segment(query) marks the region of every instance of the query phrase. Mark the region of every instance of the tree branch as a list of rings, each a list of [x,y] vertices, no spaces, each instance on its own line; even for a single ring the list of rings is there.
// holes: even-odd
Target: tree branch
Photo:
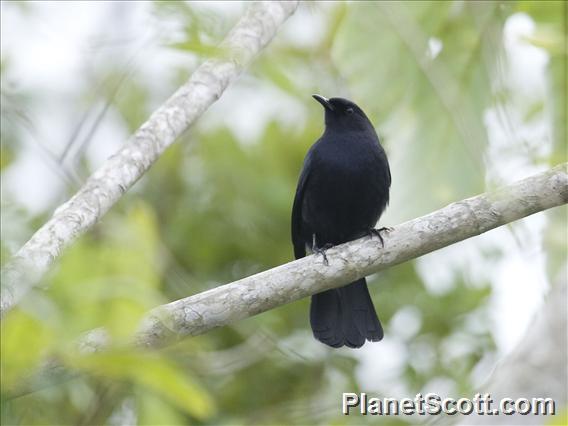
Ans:
[[[406,261],[477,235],[527,216],[568,202],[568,162],[500,189],[457,202],[425,216],[401,224],[384,237],[384,249],[376,238],[364,238],[329,249],[327,253],[329,265],[324,265],[320,255],[312,255],[257,274],[156,308],[147,314],[134,338],[134,343],[142,347],[161,347],[185,337],[202,334],[214,328],[226,325],[331,288],[338,287],[361,277],[369,275]],[[71,372],[55,359],[47,362],[36,371],[34,382],[65,381],[76,376],[77,372]],[[109,345],[109,336],[102,327],[85,334],[78,342],[79,350],[86,353],[102,350]],[[13,398],[30,392],[30,383],[25,381],[12,393]]]
[[[320,255],[312,255],[257,274],[162,306],[152,310],[143,322],[135,338],[137,344],[150,347],[158,347],[185,336],[199,335],[213,328],[223,326],[331,288],[339,287],[355,280],[482,233],[527,216],[568,202],[568,162],[500,189],[457,202],[425,216],[401,224],[384,237],[384,249],[376,238],[366,237],[328,250],[329,265],[325,265]],[[106,342],[105,332],[100,329],[86,336],[83,344],[96,349]]]
[[[72,198],[56,210],[52,218],[34,234],[30,240],[20,249],[2,271],[2,281],[0,311],[2,315],[18,303],[32,285],[38,282],[64,248],[95,224],[150,167],[171,144],[214,102],[218,99],[227,87],[271,40],[279,28],[298,6],[298,1],[254,2],[221,44],[221,56],[204,62],[192,75],[131,137],[128,141],[95,172]]]

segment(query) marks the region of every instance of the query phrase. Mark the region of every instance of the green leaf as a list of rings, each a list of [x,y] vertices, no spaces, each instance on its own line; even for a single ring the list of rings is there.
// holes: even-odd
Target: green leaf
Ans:
[[[185,41],[181,42],[173,43],[168,44],[168,47],[178,50],[185,51],[209,57],[222,57],[227,54],[227,50],[215,45],[211,45],[202,43],[195,41]]]
[[[83,331],[104,325],[112,336],[125,341],[136,329],[139,321],[145,312],[164,301],[158,290],[160,282],[160,259],[159,250],[160,240],[157,228],[157,219],[154,215],[153,210],[141,202],[134,202],[123,217],[106,219],[103,233],[96,238],[90,235],[83,237],[62,256],[59,267],[51,278],[50,294],[58,304],[65,316],[61,325],[60,332],[71,340]]]
[[[73,357],[69,359],[71,365],[80,369],[111,378],[127,380],[154,392],[192,416],[200,420],[205,420],[214,415],[216,409],[214,401],[206,389],[199,385],[196,378],[189,372],[181,369],[166,359],[154,353],[136,352],[110,352],[90,355]]]
[[[138,424],[151,426],[158,425],[164,425],[171,426],[178,425],[182,426],[187,424],[186,419],[170,404],[169,404],[161,397],[152,392],[144,392],[142,391],[137,393],[136,403],[137,407]]]
[[[1,325],[0,363],[1,369],[2,389],[7,389],[17,384],[20,379],[34,369],[48,350],[53,342],[54,333],[44,322],[30,314],[18,309],[10,311],[2,320]]]

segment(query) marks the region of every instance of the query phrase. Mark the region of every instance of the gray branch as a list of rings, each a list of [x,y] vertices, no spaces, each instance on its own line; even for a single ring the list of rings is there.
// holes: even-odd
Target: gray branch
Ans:
[[[550,170],[533,176],[497,190],[454,203],[430,214],[401,224],[384,237],[384,249],[376,238],[366,237],[328,250],[329,265],[324,264],[321,256],[316,255],[297,260],[237,281],[158,307],[149,313],[136,336],[136,343],[145,346],[161,346],[182,337],[202,334],[213,328],[223,326],[331,288],[339,287],[355,280],[482,233],[527,216],[568,202],[567,162]],[[83,343],[95,349],[105,340],[105,331],[99,330],[87,336]]]
[[[218,99],[227,87],[271,40],[279,28],[298,6],[298,1],[254,2],[220,45],[220,56],[204,62],[180,88],[132,135],[128,141],[95,172],[72,198],[56,210],[52,218],[34,234],[30,240],[18,251],[2,271],[2,281],[0,311],[2,315],[18,303],[32,285],[36,284],[65,247],[69,246],[74,240],[94,225],[150,167],[170,145],[202,115],[210,105]]]
[[[134,343],[143,347],[161,347],[185,337],[202,334],[216,327],[220,327],[331,288],[338,287],[357,279],[477,235],[535,213],[568,203],[568,162],[549,170],[497,190],[454,203],[430,214],[401,224],[384,237],[384,249],[376,238],[364,238],[329,249],[327,253],[329,265],[323,264],[321,256],[315,255],[291,262],[252,276],[155,308],[146,316],[134,338]],[[102,327],[86,333],[79,341],[79,350],[86,353],[102,350],[109,345],[109,336]],[[56,361],[48,361],[34,374],[48,384],[52,379],[65,380],[75,375]],[[20,388],[12,396],[24,395],[30,391],[30,384],[25,381]]]

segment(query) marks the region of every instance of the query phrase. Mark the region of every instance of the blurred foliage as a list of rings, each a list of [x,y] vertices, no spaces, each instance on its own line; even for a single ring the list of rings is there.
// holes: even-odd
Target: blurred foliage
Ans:
[[[533,37],[525,41],[549,53],[550,101],[553,109],[555,140],[546,161],[552,164],[566,160],[566,54],[561,2],[452,2],[309,3],[297,13],[321,22],[321,32],[310,42],[299,42],[284,29],[235,86],[252,98],[260,86],[300,109],[304,119],[291,124],[274,116],[264,122],[257,140],[246,142],[219,113],[215,125],[197,125],[163,155],[149,173],[96,227],[65,252],[46,281],[45,289],[35,291],[1,321],[2,424],[348,424],[338,409],[342,392],[365,390],[370,376],[384,377],[371,391],[380,396],[408,396],[431,389],[434,380],[445,380],[460,395],[473,395],[472,370],[485,358],[495,354],[487,305],[491,292],[490,283],[473,279],[464,270],[453,273],[450,288],[432,292],[416,262],[408,262],[369,278],[371,293],[386,330],[386,341],[358,351],[330,350],[311,339],[306,299],[159,350],[134,350],[127,345],[143,314],[152,307],[229,282],[292,260],[288,217],[303,156],[322,131],[322,111],[308,96],[316,92],[349,96],[361,104],[376,125],[392,162],[394,196],[385,221],[391,224],[429,212],[449,202],[483,191],[491,168],[485,119],[486,110],[512,101],[502,66],[507,60],[501,38],[508,18],[518,12],[529,14],[537,26]],[[164,47],[196,59],[218,54],[217,45],[236,18],[189,2],[157,2],[151,10]],[[175,70],[170,81],[151,81],[135,70],[126,77],[111,64],[101,64],[99,81],[110,81],[99,90],[82,94],[83,99],[108,103],[128,133],[136,129],[154,109],[151,88],[157,84],[179,84],[192,66]],[[2,173],[18,158],[27,123],[22,112],[34,95],[21,96],[2,84]],[[564,220],[557,211],[547,230],[546,242],[551,248],[549,272],[556,274],[566,265],[558,232]],[[104,326],[112,338],[111,348],[103,353],[85,353],[74,344],[84,332]],[[29,232],[45,221],[48,211],[31,218],[14,201],[3,197],[3,225],[24,221]],[[364,354],[372,354],[375,365],[398,365],[394,379],[370,369]],[[526,121],[545,119],[541,103],[522,106]],[[34,371],[53,360],[65,366],[67,373],[36,375]],[[16,248],[10,233],[3,231],[2,264]],[[407,424],[410,420],[357,417],[359,423]],[[77,153],[80,167],[88,167],[84,148]],[[503,255],[497,251],[487,251],[488,262]],[[2,79],[9,71],[9,62],[2,58]],[[247,108],[247,97],[233,108]],[[246,120],[259,120],[252,109]],[[542,156],[527,159],[537,165]]]
[[[382,2],[371,8],[361,7],[353,9],[339,29],[338,39],[333,48],[335,61],[348,82],[354,98],[364,101],[375,121],[392,120],[395,133],[404,126],[404,148],[400,147],[399,154],[405,163],[402,173],[414,173],[414,184],[405,190],[415,195],[407,203],[409,211],[425,213],[452,201],[482,191],[484,182],[483,153],[487,143],[482,114],[491,101],[492,72],[501,50],[499,38],[505,16],[496,12],[499,8],[497,3],[422,2],[401,4]],[[365,45],[376,27],[384,29],[374,42],[364,49],[352,47]],[[416,142],[428,141],[427,147],[416,148]],[[490,57],[483,57],[489,47],[494,51]],[[374,78],[360,78],[371,72]],[[438,165],[435,172],[427,165]]]

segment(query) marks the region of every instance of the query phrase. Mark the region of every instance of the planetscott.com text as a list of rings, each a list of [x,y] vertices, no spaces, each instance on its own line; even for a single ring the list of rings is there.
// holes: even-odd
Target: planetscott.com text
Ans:
[[[550,398],[504,398],[496,401],[487,393],[483,394],[477,393],[471,398],[442,398],[433,392],[423,395],[419,393],[413,398],[384,398],[372,397],[364,393],[343,393],[342,402],[342,414],[347,415],[354,412],[359,412],[364,415],[439,415],[443,414],[450,415],[460,414],[465,415],[475,414],[482,415],[511,415],[515,414],[526,415],[555,415],[556,402]]]

